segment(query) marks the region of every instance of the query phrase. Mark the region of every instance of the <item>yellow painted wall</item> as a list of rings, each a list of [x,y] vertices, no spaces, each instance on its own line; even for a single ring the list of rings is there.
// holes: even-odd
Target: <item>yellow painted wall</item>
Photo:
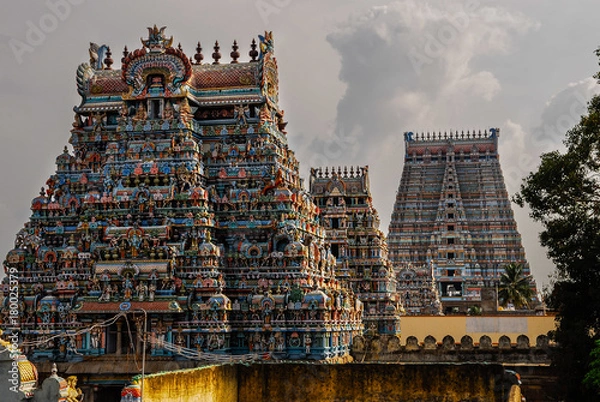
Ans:
[[[144,383],[144,393],[143,398],[144,402],[189,402],[193,401],[212,402],[238,402],[238,384],[236,367],[232,365],[223,365],[221,366],[213,366],[155,374],[147,376]]]
[[[443,401],[448,402],[471,401],[494,401],[494,379],[503,371],[499,365],[443,364],[434,365],[370,364],[355,364],[351,363],[338,365],[304,364],[257,365],[248,367],[240,366],[239,402],[333,402],[350,401],[363,402],[396,401],[420,401],[424,402]]]
[[[474,343],[478,343],[481,336],[486,335],[490,337],[493,343],[497,343],[499,338],[504,335],[508,336],[512,343],[516,343],[517,337],[522,334],[528,336],[531,346],[535,346],[536,338],[540,335],[547,335],[549,331],[554,330],[555,326],[554,316],[549,315],[545,316],[426,316],[405,316],[401,318],[401,335],[404,343],[409,336],[415,336],[421,343],[429,335],[433,336],[439,343],[447,335],[451,335],[457,344],[464,335],[472,336]]]
[[[153,375],[146,377],[143,402],[303,402],[307,401],[324,402],[357,401],[363,402],[380,401],[419,401],[426,402],[443,401],[447,402],[472,401],[495,401],[495,381],[503,371],[501,365],[483,364],[348,364],[292,364],[267,364],[215,366],[190,370],[184,370]]]

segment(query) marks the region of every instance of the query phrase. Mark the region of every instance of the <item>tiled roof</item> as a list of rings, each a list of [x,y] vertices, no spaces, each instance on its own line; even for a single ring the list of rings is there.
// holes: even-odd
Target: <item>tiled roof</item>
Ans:
[[[256,86],[259,84],[257,80],[257,73],[258,63],[239,63],[241,64],[218,65],[202,65],[193,67],[194,72],[189,82],[190,86],[198,90],[215,88],[232,87],[241,87]]]
[[[143,309],[147,312],[177,312],[181,310],[181,308],[177,302],[173,300],[169,301],[162,301],[149,301],[111,302],[89,301],[84,301],[79,309],[76,309],[77,313],[114,313],[130,311],[135,311],[139,309]]]
[[[151,273],[155,268],[158,273],[162,273],[167,272],[169,260],[157,260],[155,261],[144,262],[140,261],[131,261],[127,266],[126,261],[106,262],[102,261],[96,262],[96,272],[100,274],[107,270],[111,274],[118,274],[124,268],[128,268],[139,269],[139,272],[146,273]]]

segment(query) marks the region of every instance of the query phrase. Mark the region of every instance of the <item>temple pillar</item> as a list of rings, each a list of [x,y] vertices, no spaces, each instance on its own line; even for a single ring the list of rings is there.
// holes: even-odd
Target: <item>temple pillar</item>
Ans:
[[[116,324],[117,328],[116,339],[116,349],[115,354],[117,355],[121,355],[122,351],[122,323],[123,322],[119,321]]]
[[[90,332],[85,333],[85,337],[83,343],[84,343],[83,348],[87,350],[86,354],[90,354],[89,350],[91,349],[91,336]]]

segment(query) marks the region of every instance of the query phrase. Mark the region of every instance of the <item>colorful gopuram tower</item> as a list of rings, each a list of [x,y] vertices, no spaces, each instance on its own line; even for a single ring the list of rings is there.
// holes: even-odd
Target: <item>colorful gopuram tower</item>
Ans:
[[[336,274],[339,279],[348,283],[363,303],[365,328],[375,333],[384,334],[399,334],[402,305],[396,290],[396,281],[395,274],[388,256],[388,252],[385,236],[379,228],[380,220],[377,212],[373,206],[369,183],[368,166],[352,168],[311,168],[310,191],[320,210],[320,219],[326,230],[331,252],[337,259]]]
[[[407,280],[406,268],[432,272],[435,280],[445,313],[466,312],[469,307],[476,306],[495,311],[495,287],[505,265],[509,263],[523,264],[525,274],[529,274],[529,269],[504,182],[498,154],[499,129],[494,128],[489,131],[456,132],[417,134],[410,132],[405,133],[405,161],[390,224],[388,239],[391,260],[399,272],[404,272]],[[400,295],[407,294],[402,288],[413,284],[401,278]],[[430,304],[434,293],[423,297],[424,306]],[[418,302],[418,298],[409,300],[408,305]]]
[[[252,42],[249,61],[241,62],[237,42],[233,43],[230,63],[222,63],[219,43],[215,43],[212,62],[205,63],[200,42],[191,58],[164,33],[154,25],[138,50],[122,52],[121,69],[115,71],[110,47],[91,45],[90,60],[77,68],[77,88],[82,100],[76,111],[69,144],[56,161],[56,170],[31,205],[32,216],[19,233],[5,264],[6,272],[19,276],[21,332],[35,357],[73,359],[88,355],[121,354],[140,351],[143,331],[148,331],[152,355],[171,355],[175,352],[198,358],[200,353],[243,354],[268,354],[275,358],[304,359],[347,359],[352,337],[363,332],[362,305],[351,289],[335,277],[336,261],[326,245],[324,228],[320,225],[317,206],[301,187],[298,162],[288,146],[283,112],[278,105],[278,74],[271,32]]]

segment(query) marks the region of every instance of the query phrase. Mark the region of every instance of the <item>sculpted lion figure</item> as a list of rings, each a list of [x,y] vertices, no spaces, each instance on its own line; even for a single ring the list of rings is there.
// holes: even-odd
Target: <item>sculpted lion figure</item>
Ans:
[[[66,402],[81,402],[83,399],[83,394],[80,388],[77,388],[77,376],[69,376],[67,379],[67,391]]]

